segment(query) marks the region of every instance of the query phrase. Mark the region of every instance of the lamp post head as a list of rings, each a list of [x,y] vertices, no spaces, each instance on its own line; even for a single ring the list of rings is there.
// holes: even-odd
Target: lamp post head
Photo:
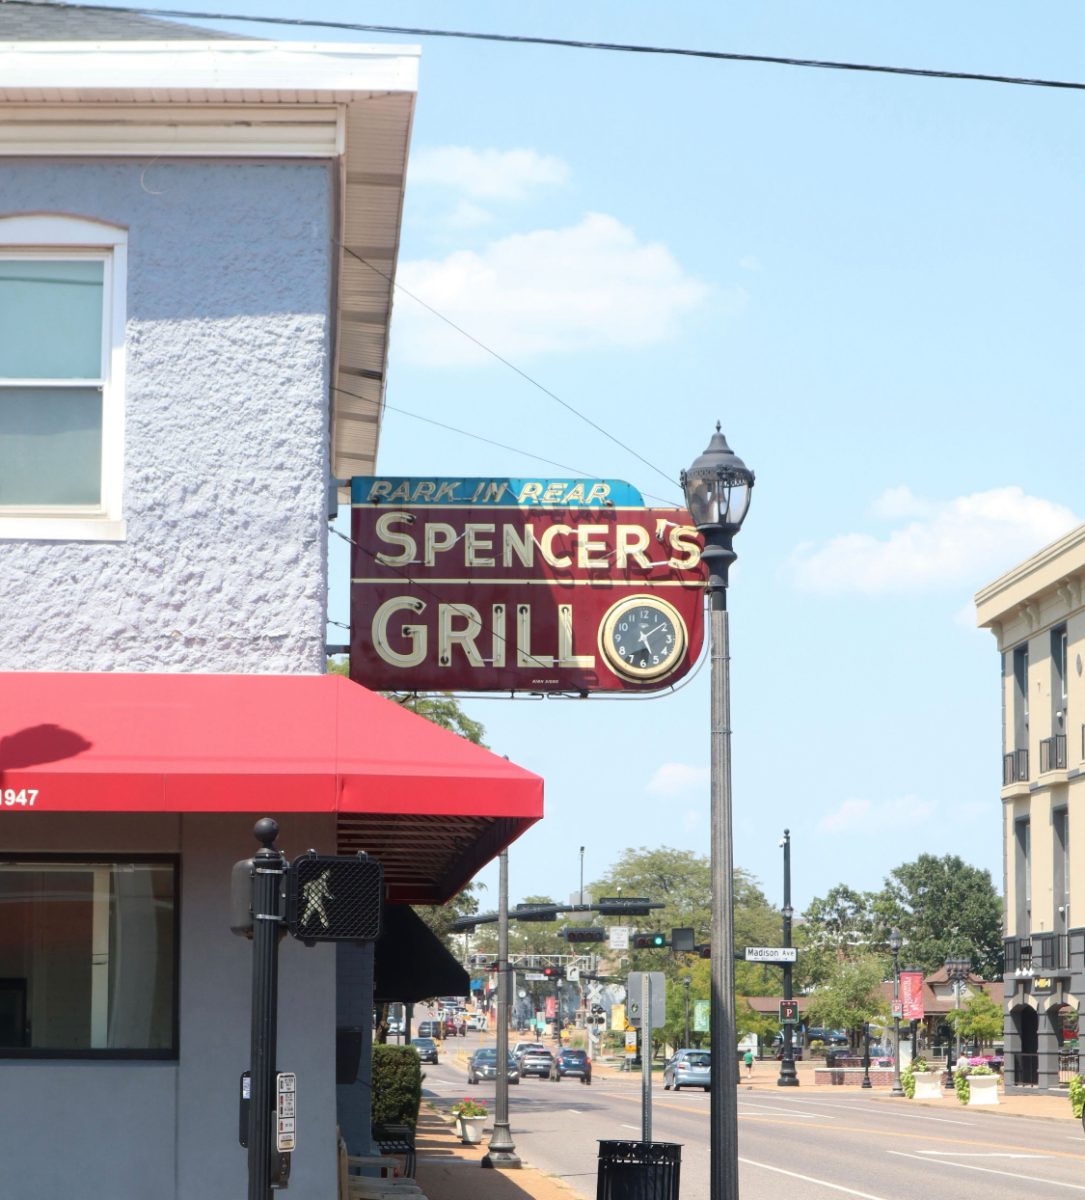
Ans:
[[[898,927],[893,927],[890,933],[889,940],[889,946],[892,954],[895,956],[899,953],[902,945],[902,938]]]
[[[716,429],[706,449],[680,477],[687,505],[694,523],[701,532],[722,528],[733,535],[740,529],[749,507],[755,474],[731,451],[717,421]]]
[[[681,472],[681,483],[686,504],[694,524],[704,539],[703,559],[708,569],[708,594],[714,597],[713,606],[724,608],[729,566],[736,556],[731,542],[741,527],[749,507],[754,475],[730,449],[718,424],[704,453],[697,458],[689,468]]]
[[[781,912],[784,919],[789,921],[793,918],[794,910],[790,905],[786,905],[782,908]]]

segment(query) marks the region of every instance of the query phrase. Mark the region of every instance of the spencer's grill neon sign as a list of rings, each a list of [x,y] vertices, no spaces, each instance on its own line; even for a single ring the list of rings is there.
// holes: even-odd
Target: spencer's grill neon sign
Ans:
[[[537,691],[651,691],[676,683],[696,659],[703,641],[701,543],[684,510],[645,509],[634,489],[617,481],[364,479],[354,480],[351,631],[351,676],[374,689]],[[547,499],[561,496],[563,507],[551,507]]]

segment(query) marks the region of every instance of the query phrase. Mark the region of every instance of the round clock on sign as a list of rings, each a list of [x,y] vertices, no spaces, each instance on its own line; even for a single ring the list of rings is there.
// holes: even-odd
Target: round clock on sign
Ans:
[[[630,680],[644,682],[660,678],[672,672],[684,658],[687,645],[687,630],[681,614],[667,601],[650,596],[641,595],[626,598],[616,603],[607,611],[600,628],[599,638],[602,655],[612,670]]]

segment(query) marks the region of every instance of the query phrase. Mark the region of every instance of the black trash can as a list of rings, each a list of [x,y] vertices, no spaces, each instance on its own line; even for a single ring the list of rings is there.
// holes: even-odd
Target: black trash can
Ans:
[[[637,1141],[601,1141],[599,1152],[597,1184],[597,1200],[678,1200],[681,1153],[681,1144]]]

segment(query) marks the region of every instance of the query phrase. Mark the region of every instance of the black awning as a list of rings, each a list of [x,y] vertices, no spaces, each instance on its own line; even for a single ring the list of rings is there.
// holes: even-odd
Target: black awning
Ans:
[[[379,1003],[386,1002],[412,1003],[443,995],[468,996],[470,989],[469,975],[414,910],[407,905],[385,905],[382,934],[374,945],[374,1000]]]

